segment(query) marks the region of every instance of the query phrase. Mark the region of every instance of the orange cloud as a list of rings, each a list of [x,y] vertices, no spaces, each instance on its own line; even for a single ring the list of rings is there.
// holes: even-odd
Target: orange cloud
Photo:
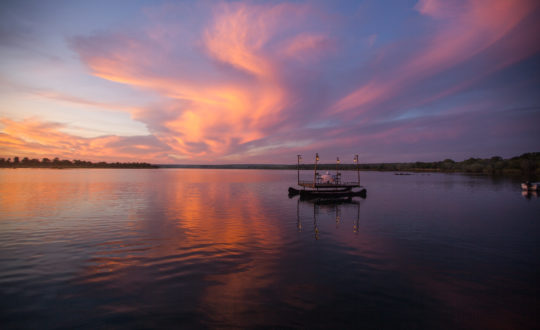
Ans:
[[[92,138],[81,138],[61,131],[67,127],[62,124],[45,122],[35,119],[27,119],[20,121],[16,121],[0,117],[0,123],[3,127],[0,133],[0,155],[7,157],[17,156],[34,158],[47,157],[58,157],[66,159],[80,159],[96,161],[143,161],[154,162],[167,159],[168,148],[151,136],[140,136],[124,137],[111,135]]]
[[[212,27],[205,32],[205,45],[210,55],[215,58],[221,61],[229,64],[237,68],[261,77],[270,75],[272,71],[270,62],[263,56],[261,51],[264,44],[268,41],[269,35],[269,31],[272,27],[267,25],[268,17],[274,15],[272,8],[267,12],[262,12],[256,7],[250,7],[242,4],[234,5],[228,5],[222,4],[219,9],[219,12]]]
[[[134,37],[115,35],[112,40],[98,36],[75,39],[74,46],[95,75],[105,79],[158,93],[163,99],[167,114],[158,118],[152,115],[154,108],[132,110],[133,117],[145,123],[153,135],[174,150],[174,157],[195,158],[210,160],[230,154],[239,146],[265,137],[265,132],[285,119],[283,111],[287,104],[291,104],[291,97],[282,80],[281,74],[284,69],[267,49],[284,28],[294,24],[293,16],[301,15],[306,7],[290,4],[268,5],[253,5],[234,3],[222,3],[214,13],[212,23],[202,31],[202,43],[195,46],[203,47],[209,57],[193,64],[205,67],[215,66],[215,61],[233,68],[233,72],[217,70],[207,74],[207,79],[196,77],[185,69],[174,74],[164,73],[157,66],[175,65],[187,54],[175,54],[165,58],[166,63],[153,63],[148,60],[156,56],[153,52],[163,55],[160,50],[167,48],[147,30],[148,36]],[[317,47],[324,42],[322,34],[310,39],[305,35],[291,44],[295,52]]]

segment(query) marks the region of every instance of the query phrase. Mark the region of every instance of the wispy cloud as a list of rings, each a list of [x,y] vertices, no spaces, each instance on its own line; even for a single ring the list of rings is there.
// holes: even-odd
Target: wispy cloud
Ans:
[[[540,29],[539,6],[536,1],[456,1],[422,0],[398,14],[382,10],[387,16],[370,18],[372,6],[335,9],[345,4],[282,2],[202,2],[158,5],[141,10],[143,19],[136,26],[128,23],[84,33],[71,33],[67,43],[90,74],[113,86],[119,84],[153,100],[146,103],[135,101],[131,104],[86,97],[79,93],[36,88],[32,94],[57,102],[129,113],[130,118],[145,125],[151,135],[130,138],[111,135],[89,139],[77,137],[65,124],[50,124],[45,115],[21,121],[3,118],[1,147],[4,154],[21,152],[71,155],[77,151],[92,158],[144,158],[158,162],[266,162],[288,162],[291,154],[318,152],[353,154],[365,150],[366,160],[396,160],[413,155],[436,155],[443,147],[457,155],[465,155],[471,147],[481,152],[487,149],[481,135],[497,131],[506,117],[497,111],[535,105],[540,101],[531,91],[539,78],[519,66],[540,53],[534,32]],[[538,119],[538,110],[511,119],[514,145],[503,143],[504,137],[496,134],[490,140],[504,146],[499,153],[510,153],[525,145],[535,133],[517,127]],[[494,75],[513,73],[513,85]],[[395,31],[379,22],[395,21]],[[490,125],[483,125],[482,116],[490,116]],[[464,136],[475,142],[466,144]]]
[[[435,32],[422,39],[420,45],[404,58],[400,59],[393,57],[379,64],[372,77],[366,82],[353,91],[336,102],[332,109],[338,113],[348,112],[353,115],[374,109],[376,105],[410,91],[411,86],[428,83],[426,79],[446,71],[464,62],[473,58],[499,41],[511,45],[512,39],[501,40],[510,34],[538,5],[532,1],[469,1],[449,2],[434,0],[419,1],[415,7],[421,14],[429,16],[435,21],[431,23]],[[534,37],[534,32],[523,29],[516,34],[527,34],[521,41],[529,47],[520,46],[514,54],[506,54],[514,59],[503,62],[494,61],[474,74],[483,76],[485,71],[492,71],[494,66],[499,69],[540,50],[540,46],[531,46],[530,42]],[[538,23],[534,27],[540,27]]]
[[[223,3],[212,10],[212,21],[200,31],[195,31],[200,37],[194,44],[181,46],[197,49],[200,57],[192,64],[199,67],[201,71],[194,72],[179,70],[171,75],[163,70],[164,66],[176,67],[176,63],[192,60],[191,53],[178,50],[166,55],[162,51],[171,40],[156,40],[151,37],[157,34],[146,28],[147,34],[132,36],[123,34],[101,35],[74,38],[72,44],[93,73],[102,78],[158,93],[166,105],[168,116],[152,116],[153,108],[137,112],[135,117],[147,124],[159,140],[168,145],[180,155],[212,159],[234,153],[248,143],[264,138],[268,132],[285,120],[287,115],[283,113],[292,103],[293,96],[284,86],[283,73],[286,69],[280,62],[281,51],[268,51],[275,38],[285,31],[285,27],[302,31],[301,26],[295,26],[294,20],[307,12],[306,6],[290,4],[268,5],[250,5],[239,3]],[[326,43],[324,36],[310,37],[306,35],[292,36],[286,44],[288,57],[306,50],[315,51]],[[156,51],[163,60],[156,63]],[[205,80],[200,80],[199,73],[206,76]]]

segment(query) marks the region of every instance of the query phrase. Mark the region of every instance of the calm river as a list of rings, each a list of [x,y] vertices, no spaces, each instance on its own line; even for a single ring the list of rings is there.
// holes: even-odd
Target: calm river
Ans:
[[[296,182],[297,171],[165,169],[150,170],[92,169],[49,170],[45,169],[0,169],[0,328],[84,328],[390,328],[457,328],[522,329],[538,327],[540,304],[540,199],[523,197],[517,181],[451,174],[418,174],[403,176],[379,172],[361,172],[362,183],[367,189],[367,198],[340,203],[313,203],[287,197],[287,188]]]

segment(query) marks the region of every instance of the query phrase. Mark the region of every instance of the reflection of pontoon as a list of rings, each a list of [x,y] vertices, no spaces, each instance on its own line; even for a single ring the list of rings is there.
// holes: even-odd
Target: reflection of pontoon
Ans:
[[[300,180],[300,165],[301,155],[298,155],[298,165],[297,169],[298,173],[298,180],[297,184],[301,187],[300,190],[289,186],[289,196],[291,197],[297,195],[304,199],[317,198],[325,198],[346,197],[357,196],[366,197],[366,189],[360,185],[360,177],[358,159],[358,155],[356,155],[354,159],[357,169],[357,182],[342,182],[339,170],[339,158],[337,158],[336,170],[336,174],[332,175],[327,172],[322,175],[317,172],[317,165],[319,160],[319,156],[317,152],[315,159],[314,174],[313,181],[308,181]]]
[[[300,199],[297,200],[297,225],[298,231],[303,231],[303,227],[300,212],[300,204],[309,205],[313,205],[313,229],[316,241],[320,238],[319,221],[319,215],[323,209],[328,212],[335,213],[336,228],[347,219],[342,219],[342,206],[352,206],[356,205],[356,219],[353,220],[353,227],[352,229],[354,233],[358,233],[360,216],[360,201],[356,200],[351,197],[341,198],[329,199],[325,198],[304,200]]]
[[[526,198],[526,199],[530,199],[534,197],[534,198],[538,198],[538,194],[537,191],[522,190],[522,196]]]

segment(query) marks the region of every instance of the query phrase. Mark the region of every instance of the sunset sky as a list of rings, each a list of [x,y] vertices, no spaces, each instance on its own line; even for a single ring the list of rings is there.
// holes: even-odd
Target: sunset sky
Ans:
[[[2,1],[0,5],[0,157],[20,156],[113,161],[145,161],[155,163],[294,163],[298,153],[309,163],[316,151],[328,163],[338,156],[346,163],[359,153],[361,162],[435,161],[450,158],[461,160],[471,157],[515,156],[525,152],[540,151],[540,2],[500,0],[456,1],[430,0],[408,1]]]

